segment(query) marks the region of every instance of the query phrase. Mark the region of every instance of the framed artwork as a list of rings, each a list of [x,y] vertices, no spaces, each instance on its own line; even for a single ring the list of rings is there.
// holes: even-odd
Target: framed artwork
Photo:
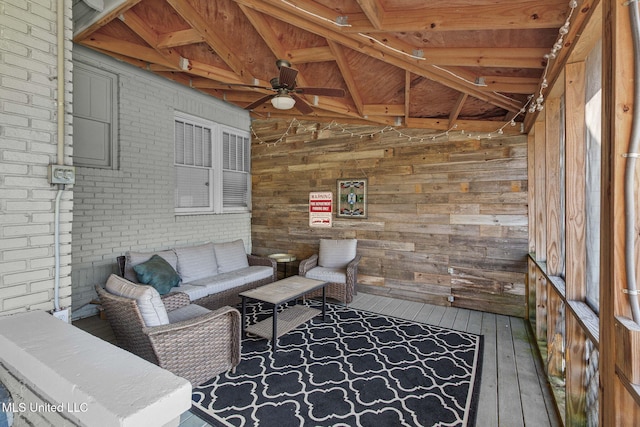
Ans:
[[[337,179],[337,201],[336,216],[339,218],[355,218],[353,219],[367,218],[368,213],[367,208],[367,179]]]

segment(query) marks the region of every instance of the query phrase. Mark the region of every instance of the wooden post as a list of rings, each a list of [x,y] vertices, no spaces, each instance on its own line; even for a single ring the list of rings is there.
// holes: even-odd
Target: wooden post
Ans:
[[[584,301],[586,297],[586,205],[585,184],[586,172],[585,85],[585,62],[568,63],[565,70],[566,138],[565,153],[566,189],[565,193],[566,221],[566,270],[565,274],[566,288],[566,299]],[[586,421],[586,397],[585,376],[587,368],[585,357],[586,337],[572,311],[566,310],[566,425],[574,426],[584,425]]]
[[[633,100],[634,77],[633,48],[629,18],[629,8],[623,1],[603,1],[603,93],[602,180],[600,310],[600,426],[621,426],[634,425],[640,417],[640,407],[626,386],[626,377],[618,374],[616,360],[616,352],[621,351],[630,354],[627,349],[616,347],[625,345],[620,332],[616,337],[615,317],[630,317],[627,295],[622,292],[627,287],[624,256],[624,212],[623,187],[625,160],[624,155],[628,148],[634,109]]]

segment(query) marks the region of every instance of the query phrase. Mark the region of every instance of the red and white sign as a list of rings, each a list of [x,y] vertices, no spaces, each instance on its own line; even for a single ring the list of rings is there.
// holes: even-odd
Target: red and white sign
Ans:
[[[309,227],[332,227],[332,222],[333,196],[333,192],[310,192],[309,199]]]

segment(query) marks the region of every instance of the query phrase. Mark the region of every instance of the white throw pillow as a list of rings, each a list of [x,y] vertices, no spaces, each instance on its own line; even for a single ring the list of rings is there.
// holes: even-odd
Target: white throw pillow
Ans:
[[[213,242],[200,245],[178,248],[174,249],[178,259],[177,271],[181,278],[183,283],[187,283],[204,278],[217,275],[218,271],[218,266],[216,260]]]
[[[319,258],[318,265],[322,267],[335,268],[346,268],[349,262],[350,262],[356,257],[357,239],[342,239],[338,240],[324,239],[320,239]]]
[[[136,284],[114,274],[111,274],[106,283],[105,289],[112,294],[119,296],[136,300],[141,315],[146,326],[149,327],[169,324],[169,320],[166,309],[157,290],[151,286]]]
[[[164,259],[177,271],[177,257],[174,251],[171,249],[169,250],[154,252],[137,252],[129,251],[125,253],[126,260],[125,265],[124,278],[134,283],[138,283],[138,279],[133,267],[149,260],[155,253]]]
[[[218,273],[224,273],[234,271],[244,268],[249,267],[247,256],[244,245],[243,240],[240,239],[232,242],[220,243],[214,244],[214,248],[217,264],[218,262]]]

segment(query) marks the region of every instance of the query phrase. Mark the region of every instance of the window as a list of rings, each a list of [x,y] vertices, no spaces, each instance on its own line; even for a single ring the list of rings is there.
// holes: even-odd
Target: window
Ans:
[[[223,204],[224,208],[242,208],[247,207],[249,203],[250,185],[250,138],[226,131],[223,131]]]
[[[73,97],[74,153],[74,164],[82,166],[117,169],[117,75],[85,64],[75,62],[73,70],[74,91]]]
[[[250,141],[248,133],[239,130],[221,126],[215,123],[178,113],[175,119],[174,135],[176,176],[175,187],[175,205],[176,213],[216,213],[248,211],[250,204]]]

